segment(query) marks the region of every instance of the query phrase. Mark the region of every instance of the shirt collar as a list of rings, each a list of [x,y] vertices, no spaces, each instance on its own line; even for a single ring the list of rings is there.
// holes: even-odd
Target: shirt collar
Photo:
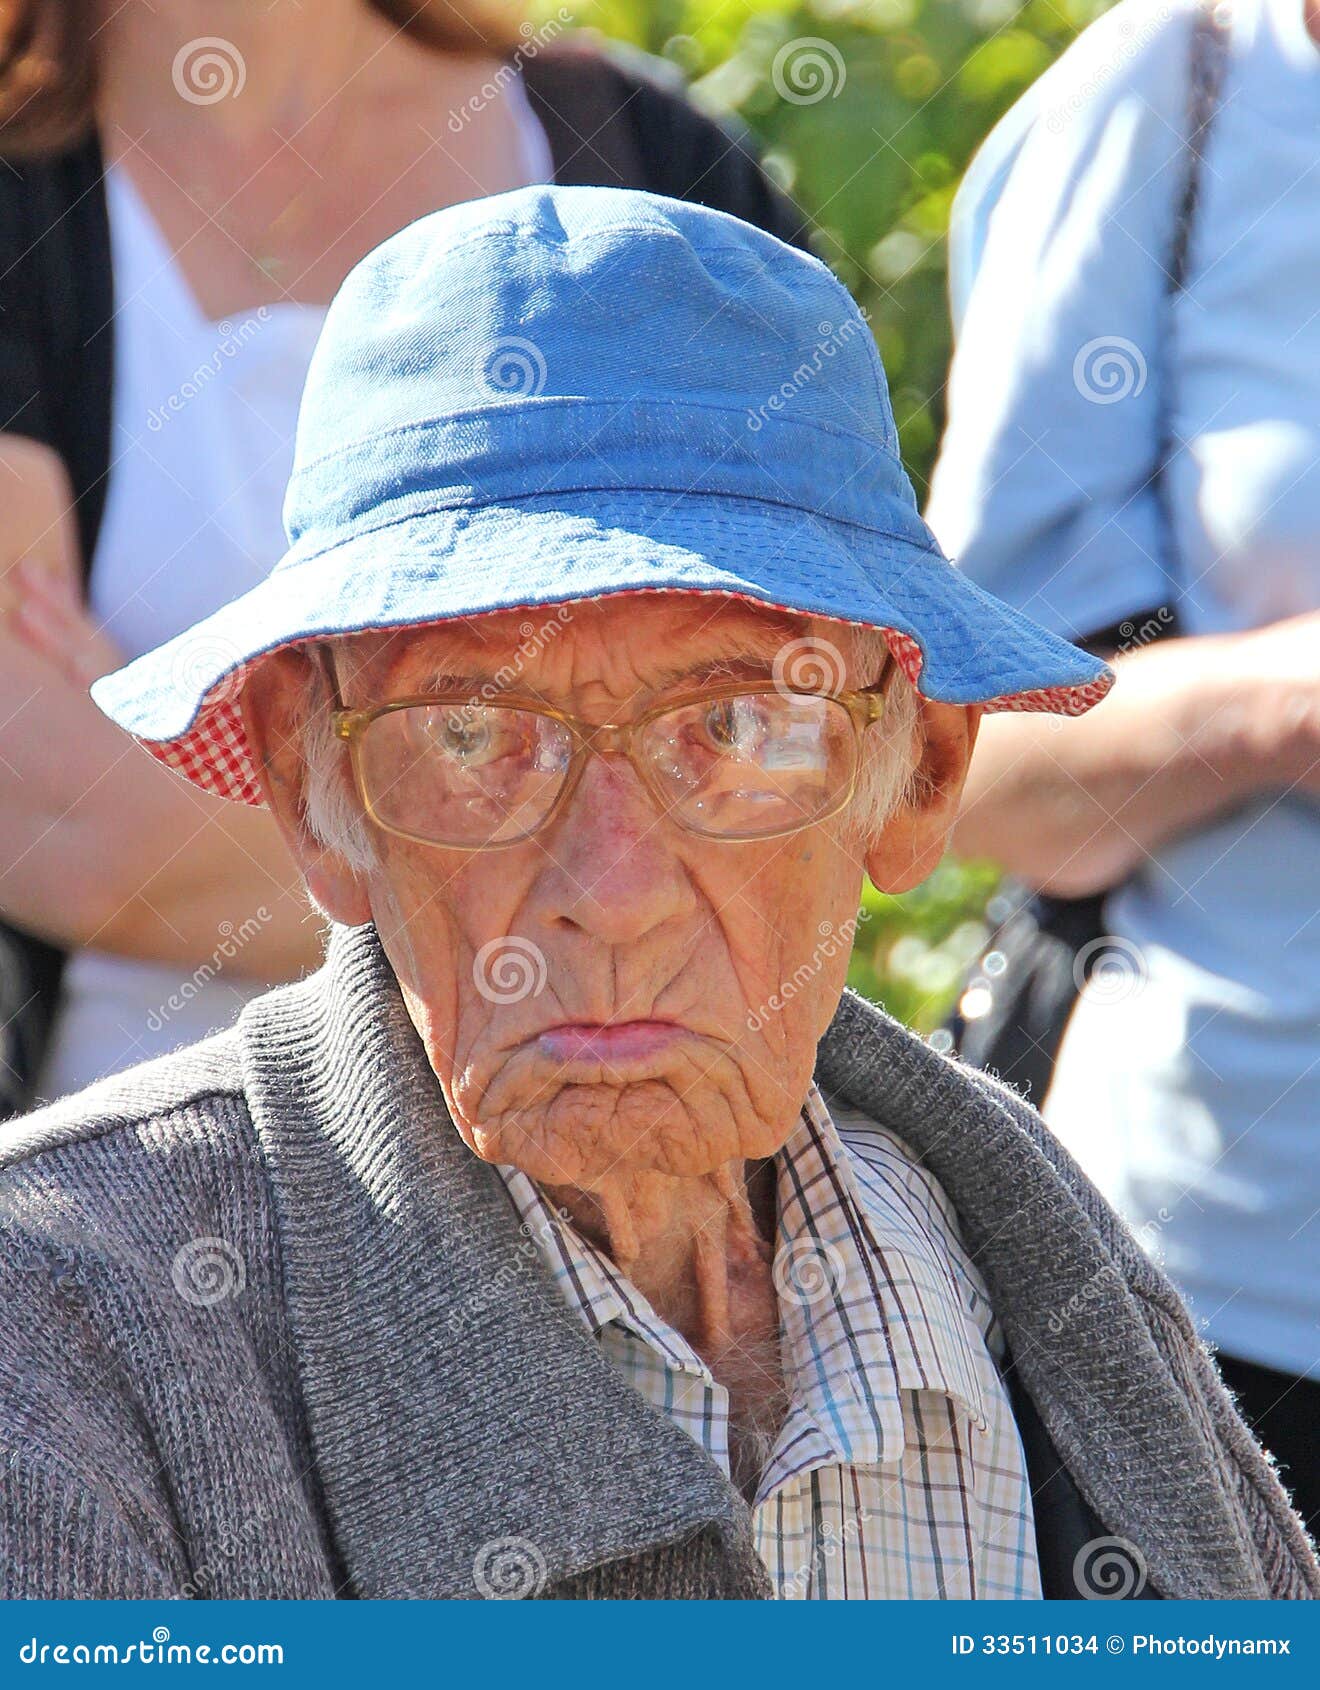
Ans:
[[[818,1089],[811,1086],[796,1129],[777,1157],[779,1218],[774,1271],[780,1306],[786,1380],[804,1433],[812,1430],[842,1464],[876,1465],[897,1460],[905,1438],[900,1391],[933,1391],[953,1400],[981,1426],[987,1425],[987,1409],[970,1332],[969,1286],[961,1287],[953,1255],[954,1219],[933,1181],[894,1136],[869,1124],[864,1143],[844,1142]]]
[[[567,1214],[551,1205],[534,1181],[511,1165],[497,1165],[519,1216],[524,1236],[535,1241],[559,1291],[571,1309],[594,1336],[615,1321],[652,1346],[674,1370],[710,1378],[709,1370],[679,1333],[656,1313],[647,1299],[610,1259],[575,1228]]]
[[[960,1284],[949,1241],[955,1222],[939,1188],[892,1134],[871,1125],[845,1145],[822,1097],[813,1083],[793,1132],[776,1158],[778,1222],[773,1272],[779,1302],[784,1369],[792,1407],[762,1481],[760,1501],[794,1474],[819,1464],[878,1465],[898,1460],[906,1440],[900,1391],[934,1391],[951,1399],[983,1427],[988,1411],[969,1334],[969,1286]],[[711,1379],[704,1362],[619,1270],[518,1170],[502,1164],[499,1169],[527,1236],[534,1239],[568,1305],[594,1334],[616,1321],[648,1343],[675,1370]]]

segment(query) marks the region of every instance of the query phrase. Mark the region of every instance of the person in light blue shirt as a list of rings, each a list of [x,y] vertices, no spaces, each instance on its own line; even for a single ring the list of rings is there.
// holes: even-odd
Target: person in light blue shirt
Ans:
[[[1056,631],[1112,651],[1120,680],[1104,710],[1063,725],[1007,714],[984,724],[955,845],[994,856],[1031,885],[1065,896],[1108,890],[1105,918],[1120,960],[1083,993],[1069,1022],[1044,1110],[1046,1119],[1172,1273],[1221,1353],[1221,1364],[1314,1526],[1320,1514],[1320,1463],[1313,1432],[1320,1410],[1320,5],[1314,0],[1234,0],[1218,99],[1206,141],[1182,289],[1170,291],[1168,268],[1188,167],[1188,88],[1196,1],[1126,0],[1086,31],[994,131],[968,174],[953,213],[951,276],[958,335],[947,428],[927,516],[944,547],[975,580]]]

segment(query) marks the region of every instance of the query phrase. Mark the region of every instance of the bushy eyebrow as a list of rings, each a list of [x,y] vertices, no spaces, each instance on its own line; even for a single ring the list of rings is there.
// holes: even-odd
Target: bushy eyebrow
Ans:
[[[773,656],[749,651],[710,658],[693,664],[673,664],[662,667],[642,691],[660,693],[681,685],[697,686],[727,679],[769,680],[773,673]],[[419,695],[459,695],[477,697],[505,692],[540,697],[540,689],[520,674],[500,680],[501,668],[483,674],[435,670],[415,688]]]

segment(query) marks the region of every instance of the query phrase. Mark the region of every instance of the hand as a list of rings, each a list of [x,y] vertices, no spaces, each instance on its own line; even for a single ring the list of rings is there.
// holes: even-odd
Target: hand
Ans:
[[[114,642],[102,631],[79,597],[67,573],[26,557],[9,572],[7,580],[10,589],[7,625],[11,632],[58,670],[76,688],[84,693],[94,680],[120,666],[125,658]]]
[[[1230,728],[1241,755],[1260,769],[1262,786],[1297,786],[1310,793],[1320,793],[1320,611],[1300,614],[1223,640],[1224,680],[1229,684],[1222,722]]]

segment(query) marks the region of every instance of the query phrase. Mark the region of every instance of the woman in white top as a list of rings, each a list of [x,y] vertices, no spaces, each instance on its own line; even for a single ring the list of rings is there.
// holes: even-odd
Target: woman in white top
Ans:
[[[1222,1356],[1225,1373],[1315,1525],[1320,1505],[1315,1419],[1320,1408],[1320,279],[1320,7],[1315,0],[1233,0],[1221,89],[1204,150],[1183,289],[1171,296],[1165,269],[1187,168],[1188,77],[1194,1],[1127,0],[1084,34],[1001,125],[974,165],[955,214],[955,306],[963,306],[946,437],[928,514],[943,543],[976,580],[1071,638],[1110,637],[1121,682],[1104,708],[1056,733],[1011,715],[984,723],[956,846],[996,857],[1035,887],[1072,897],[1109,889],[1105,921],[1131,962],[1126,978],[1083,993],[1069,1022],[1044,1110],[1048,1122],[1171,1270]],[[1179,637],[1146,643],[1174,610]]]
[[[38,1094],[53,1097],[225,1025],[247,997],[318,962],[321,939],[269,816],[205,800],[118,735],[85,696],[88,680],[177,633],[266,574],[285,546],[280,517],[299,394],[326,304],[353,263],[399,227],[439,206],[548,179],[555,161],[521,82],[534,63],[544,88],[558,24],[520,27],[516,7],[375,0],[138,0],[14,0],[0,20],[0,152],[30,153],[88,103],[105,169],[115,308],[111,467],[86,607],[66,463],[46,445],[25,437],[26,415],[0,423],[0,665],[0,914],[16,927],[72,952]],[[788,214],[735,141],[670,94],[634,78],[604,118],[552,112],[573,180],[607,180],[601,131],[625,126],[616,155],[645,156],[641,115],[684,156],[653,161],[665,192],[695,195],[752,217]],[[573,84],[600,71],[611,92],[620,74],[595,54]]]

